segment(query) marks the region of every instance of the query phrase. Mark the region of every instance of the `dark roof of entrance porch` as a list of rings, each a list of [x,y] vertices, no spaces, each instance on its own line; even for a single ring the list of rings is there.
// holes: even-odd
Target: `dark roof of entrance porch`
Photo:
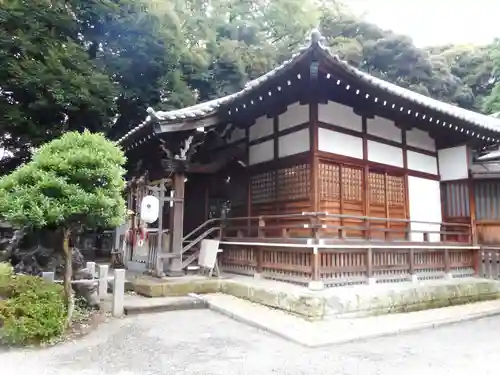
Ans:
[[[337,74],[326,74],[326,78],[331,80],[332,84],[343,88],[374,104],[396,112],[409,118],[427,122],[431,125],[461,133],[467,137],[473,138],[487,145],[500,144],[500,119],[464,109],[451,104],[442,102],[398,86],[373,76],[351,66],[329,51],[322,43],[323,38],[318,31],[312,31],[309,45],[274,69],[258,78],[247,83],[243,89],[233,94],[182,109],[163,112],[148,108],[148,117],[140,124],[121,137],[117,142],[128,148],[133,148],[146,139],[158,134],[194,130],[200,127],[208,127],[221,123],[221,115],[229,116],[249,106],[256,105],[281,91],[285,91],[286,87],[277,86],[273,92],[267,89],[278,77],[282,78],[301,62],[311,59],[325,63]],[[262,89],[267,90],[254,99]],[[301,80],[300,73],[294,78]],[[288,85],[292,84],[288,79]]]

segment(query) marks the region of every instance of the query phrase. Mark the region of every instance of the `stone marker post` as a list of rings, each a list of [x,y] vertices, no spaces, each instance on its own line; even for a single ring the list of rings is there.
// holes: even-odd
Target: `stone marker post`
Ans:
[[[112,309],[112,313],[113,317],[120,317],[124,315],[124,305],[125,283],[125,269],[115,269],[114,272],[113,290]]]
[[[99,279],[98,286],[98,295],[100,299],[102,299],[106,297],[108,288],[108,274],[109,266],[107,265],[99,265],[98,268],[98,275]]]

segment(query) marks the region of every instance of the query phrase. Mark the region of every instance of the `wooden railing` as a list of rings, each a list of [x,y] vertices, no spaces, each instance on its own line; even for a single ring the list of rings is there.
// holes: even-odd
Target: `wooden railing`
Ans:
[[[300,239],[322,239],[327,242],[333,240],[371,240],[425,242],[446,242],[471,244],[473,240],[470,224],[438,222],[416,221],[401,219],[393,219],[374,217],[308,212],[299,214],[275,215],[248,217],[240,217],[223,219],[214,219],[213,223],[218,223],[221,228],[221,238],[272,238],[286,240],[286,242],[300,242]]]
[[[322,213],[302,213],[304,214],[232,218],[219,221],[223,248],[222,265],[226,271],[251,275],[257,273],[269,278],[303,284],[320,279],[328,286],[374,282],[401,281],[414,278],[423,279],[472,276],[479,271],[479,247],[473,244],[471,227],[467,224],[428,222]]]

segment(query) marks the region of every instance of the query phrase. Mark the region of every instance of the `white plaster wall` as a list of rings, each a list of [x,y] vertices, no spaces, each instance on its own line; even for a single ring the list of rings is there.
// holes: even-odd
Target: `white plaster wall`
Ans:
[[[426,173],[437,175],[438,173],[438,168],[437,159],[433,156],[428,155],[412,151],[407,151],[407,157],[408,169],[421,172]]]
[[[355,158],[362,159],[363,157],[363,144],[361,138],[337,132],[328,129],[320,128],[318,130],[318,150],[328,152]]]
[[[446,181],[462,179],[468,178],[468,153],[466,145],[461,146],[438,150],[439,169],[441,181]]]
[[[279,115],[278,122],[278,127],[280,131],[294,127],[309,122],[309,104],[301,105],[298,102],[288,106],[287,110],[283,113]]]
[[[406,132],[407,145],[411,146],[430,151],[434,151],[436,150],[434,138],[430,137],[428,133],[422,130],[414,128]]]
[[[412,176],[408,176],[408,183],[410,220],[415,221],[421,221],[437,223],[442,222],[441,209],[441,202],[440,183],[441,182]],[[440,224],[434,224],[416,223],[412,222],[410,226],[411,230],[432,231],[440,231]],[[412,241],[423,241],[423,233],[418,233],[412,232],[410,237]],[[429,235],[430,242],[439,242],[440,238],[439,233],[434,233]]]
[[[272,139],[261,143],[249,146],[249,164],[252,165],[268,161],[274,159],[274,140]]]
[[[245,129],[239,128],[235,128],[231,133],[229,138],[228,143],[232,143],[236,142],[245,138]]]
[[[368,160],[379,163],[399,167],[404,167],[403,158],[403,152],[402,148],[384,144],[374,141],[367,141],[368,151]]]
[[[280,136],[278,140],[278,153],[280,158],[308,151],[310,150],[310,146],[309,127],[283,136]]]
[[[326,104],[320,103],[318,106],[318,121],[339,126],[349,129],[354,130],[361,132],[362,130],[362,117],[354,113],[352,107],[347,106],[331,101]]]
[[[372,119],[368,118],[367,121],[367,130],[368,134],[374,135],[382,138],[400,143],[402,142],[402,130],[395,126],[395,122],[382,117],[376,116]]]
[[[273,134],[273,125],[274,121],[273,118],[268,118],[267,116],[263,116],[255,120],[255,124],[249,127],[249,140],[252,141],[269,135]]]

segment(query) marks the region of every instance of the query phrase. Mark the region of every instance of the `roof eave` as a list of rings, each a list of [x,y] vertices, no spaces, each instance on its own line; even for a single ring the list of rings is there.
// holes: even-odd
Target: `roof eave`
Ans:
[[[162,134],[176,132],[197,130],[199,128],[206,128],[214,126],[219,124],[223,122],[217,110],[214,113],[198,118],[185,119],[181,121],[169,121],[161,120],[156,122],[153,126],[154,133],[157,135]]]

